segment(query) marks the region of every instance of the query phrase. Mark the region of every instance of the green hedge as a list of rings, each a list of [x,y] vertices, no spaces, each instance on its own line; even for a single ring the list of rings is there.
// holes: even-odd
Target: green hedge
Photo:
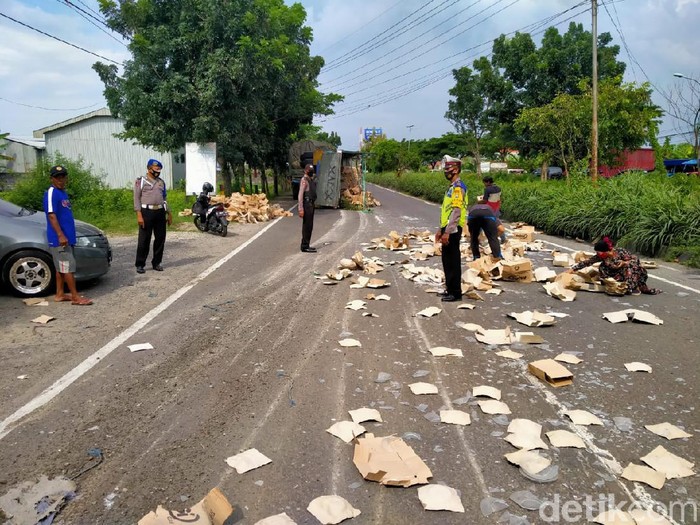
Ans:
[[[530,176],[497,175],[494,182],[503,188],[502,212],[506,220],[527,222],[550,234],[593,240],[607,235],[622,245],[648,256],[684,252],[696,253],[700,244],[700,178],[683,176],[668,177],[664,174],[627,173],[611,179],[601,179],[596,186],[587,178],[573,178],[568,181],[541,181]],[[393,173],[368,174],[367,181],[440,203],[447,184],[442,173],[408,173],[398,177]],[[475,174],[462,174],[468,188],[470,203],[483,192],[483,185]],[[695,257],[691,257],[690,264],[696,265]]]

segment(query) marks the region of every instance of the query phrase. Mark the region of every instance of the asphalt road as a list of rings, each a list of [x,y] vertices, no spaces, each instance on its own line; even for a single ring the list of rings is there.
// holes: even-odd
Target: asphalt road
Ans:
[[[337,494],[362,511],[350,524],[514,523],[504,513],[525,517],[529,523],[585,523],[608,503],[664,505],[675,523],[698,523],[699,476],[668,480],[661,490],[619,478],[620,470],[660,446],[694,463],[700,449],[698,407],[700,319],[700,273],[661,261],[649,284],[665,290],[658,296],[613,297],[580,291],[575,302],[564,303],[546,295],[539,284],[502,283],[502,295],[487,295],[471,310],[460,310],[400,276],[398,263],[377,275],[392,284],[384,290],[350,289],[348,280],[326,287],[316,278],[378,237],[415,228],[433,230],[440,213],[437,206],[378,188],[371,188],[383,204],[369,213],[318,209],[312,243],[320,250],[316,255],[299,252],[300,220],[296,217],[255,225],[233,225],[226,239],[193,232],[170,233],[162,272],[137,276],[133,270],[134,238],[114,239],[115,266],[107,276],[84,291],[96,300],[94,307],[76,308],[67,303],[29,308],[16,299],[0,295],[3,335],[0,351],[0,496],[20,482],[76,473],[88,462],[87,450],[98,446],[106,455],[103,463],[78,478],[77,498],[66,506],[55,522],[70,524],[132,524],[159,505],[178,510],[193,504],[216,486],[243,512],[246,525],[285,511],[296,523],[319,523],[305,508],[316,496]],[[466,513],[424,512],[415,488],[389,488],[363,479],[353,463],[353,447],[324,431],[336,421],[350,420],[347,411],[366,406],[378,408],[385,422],[363,424],[375,436],[401,435],[433,472],[432,481],[458,489]],[[583,437],[586,449],[561,448],[542,451],[560,469],[557,480],[544,484],[529,480],[502,457],[517,450],[504,439],[509,420],[526,417],[543,425],[543,432],[565,428]],[[532,330],[546,338],[546,344],[510,346],[525,356],[513,361],[494,354],[506,348],[485,346],[455,324],[461,321],[493,328]],[[568,366],[574,374],[574,385],[554,389],[527,373],[527,361],[556,356],[560,351],[575,352],[584,362]],[[479,384],[498,387],[512,414],[506,417],[483,414],[475,399],[463,399]],[[529,329],[506,317],[507,313],[533,309],[569,313],[554,326]],[[652,312],[665,321],[661,326],[634,323],[610,324],[600,314],[632,307]],[[225,458],[254,447],[273,460],[270,464],[240,475],[225,463]],[[471,413],[470,426],[445,425],[425,418],[448,407]],[[669,441],[643,428],[666,421],[683,428],[694,437]],[[508,498],[523,489],[550,503],[541,512],[524,510]],[[364,298],[368,292],[388,294],[391,301],[368,301],[367,310],[379,316],[372,318],[344,308],[348,301]],[[600,416],[604,426],[574,426],[562,412],[581,408]],[[484,517],[480,505],[487,496],[506,500],[509,508]],[[438,395],[414,396],[407,386],[421,380],[437,385]],[[427,350],[438,345],[461,349],[465,357],[433,357]],[[538,235],[539,239],[575,250],[590,248],[571,240]],[[624,363],[640,361],[653,366],[652,374],[626,371]],[[407,257],[387,250],[364,253],[397,263]],[[43,312],[57,319],[39,328],[29,321]],[[149,342],[156,348],[131,354],[125,345]],[[349,336],[360,340],[362,348],[342,348],[337,342]],[[443,311],[430,319],[414,315],[430,305]],[[621,431],[612,419],[629,417],[632,429]],[[536,267],[547,263],[542,252],[529,254]],[[388,383],[375,382],[380,372],[392,375]],[[412,375],[421,369],[430,373],[418,380]],[[434,257],[421,264],[441,267]]]

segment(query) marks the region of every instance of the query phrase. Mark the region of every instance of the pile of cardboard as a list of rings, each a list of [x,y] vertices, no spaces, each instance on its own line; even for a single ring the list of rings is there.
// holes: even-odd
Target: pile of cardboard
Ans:
[[[239,193],[234,193],[229,197],[217,195],[211,197],[211,204],[223,203],[228,215],[229,222],[252,223],[264,222],[281,217],[290,217],[294,214],[283,209],[278,204],[270,204],[266,194],[261,193],[259,194],[247,195]],[[192,209],[186,209],[179,213],[180,216],[192,216]]]
[[[375,199],[371,192],[365,191],[363,195],[360,183],[359,173],[356,167],[349,166],[343,166],[341,174],[341,190],[342,198],[350,202],[351,206],[363,206],[372,207],[379,206],[382,204],[376,199]]]

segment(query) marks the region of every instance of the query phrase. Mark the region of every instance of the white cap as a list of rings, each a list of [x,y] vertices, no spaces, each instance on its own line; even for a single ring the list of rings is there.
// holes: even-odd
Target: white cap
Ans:
[[[443,165],[452,164],[460,164],[461,166],[461,160],[457,158],[452,157],[448,155],[445,155],[442,160],[443,164]]]

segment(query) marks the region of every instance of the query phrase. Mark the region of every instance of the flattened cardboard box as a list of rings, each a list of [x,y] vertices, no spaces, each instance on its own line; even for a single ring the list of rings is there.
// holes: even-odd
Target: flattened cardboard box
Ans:
[[[427,484],[432,473],[428,467],[409,445],[397,436],[376,437],[372,434],[368,434],[358,439],[355,446],[353,461],[365,480],[375,481],[384,485],[392,486],[409,487],[416,484]]]
[[[573,382],[573,374],[565,367],[553,359],[545,359],[529,363],[528,368],[529,372],[554,387],[560,387],[572,384]]]
[[[138,521],[138,525],[171,525],[180,523],[184,523],[192,525],[224,525],[228,519],[235,511],[223,494],[218,488],[214,488],[199,502],[190,509],[186,509],[182,512],[168,510],[159,505],[156,511],[152,511]]]

